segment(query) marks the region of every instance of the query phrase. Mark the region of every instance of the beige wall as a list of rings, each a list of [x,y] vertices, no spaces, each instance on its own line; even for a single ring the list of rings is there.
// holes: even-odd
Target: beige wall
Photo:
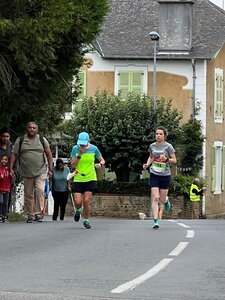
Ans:
[[[172,98],[172,106],[177,109],[182,111],[184,116],[183,121],[184,123],[190,118],[192,101],[192,90],[186,90],[182,88],[187,84],[187,78],[180,76],[162,72],[157,72],[157,97],[163,97],[167,99]],[[114,93],[114,72],[97,72],[88,70],[87,77],[87,96],[94,96],[98,90],[106,90],[110,93]],[[148,76],[148,95],[150,96],[152,95],[152,91],[153,73],[149,71]]]
[[[225,45],[220,51],[216,58],[208,62],[207,69],[207,108],[206,117],[207,119],[206,130],[206,178],[208,183],[208,187],[206,197],[206,215],[210,215],[223,214],[225,213],[225,192],[219,195],[214,195],[211,191],[211,178],[212,180],[211,171],[211,148],[215,140],[216,141],[222,141],[225,145],[225,122],[219,124],[214,122],[214,74],[215,68],[222,68],[224,72],[224,78],[225,76]],[[225,100],[224,98],[223,110],[225,114]],[[225,98],[225,91],[224,96]]]

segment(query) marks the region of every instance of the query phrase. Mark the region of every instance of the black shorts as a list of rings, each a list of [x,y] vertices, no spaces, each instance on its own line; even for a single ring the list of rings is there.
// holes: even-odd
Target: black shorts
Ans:
[[[156,175],[152,173],[150,173],[150,180],[149,185],[151,188],[156,187],[158,187],[160,189],[165,189],[165,190],[169,189],[170,184],[171,180],[171,175],[166,176]]]
[[[82,194],[86,192],[93,192],[96,188],[97,186],[97,182],[95,181],[90,181],[88,182],[73,182],[73,184],[72,189],[73,193],[80,193]]]

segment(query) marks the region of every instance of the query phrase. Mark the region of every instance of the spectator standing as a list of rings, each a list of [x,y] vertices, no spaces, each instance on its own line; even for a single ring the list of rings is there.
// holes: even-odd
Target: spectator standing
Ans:
[[[0,159],[0,214],[1,220],[3,223],[7,222],[8,204],[11,187],[11,179],[8,164],[9,164],[9,160],[7,155],[5,154],[3,154]]]
[[[10,141],[11,137],[10,131],[7,127],[3,127],[0,131],[0,157],[4,154],[6,154],[10,162],[12,151],[13,146],[11,140]],[[9,195],[8,206],[8,214],[10,209],[11,203],[11,191]],[[13,168],[14,172],[17,170],[17,160],[14,164]],[[9,190],[12,190],[13,179],[11,182],[11,189]]]
[[[202,196],[206,188],[207,187],[204,187],[200,188],[200,182],[199,178],[195,178],[190,188],[190,199],[192,203],[192,218],[195,219],[199,219],[199,205],[201,200],[201,196]]]
[[[56,161],[56,165],[53,170],[52,183],[52,194],[54,201],[54,207],[52,219],[54,221],[56,221],[58,217],[59,210],[60,208],[60,220],[63,221],[64,219],[66,207],[69,195],[69,193],[67,181],[67,176],[70,172],[70,169],[66,166],[64,164],[63,160],[59,158]]]
[[[46,138],[43,137],[38,134],[38,127],[37,123],[33,122],[29,122],[26,127],[27,133],[22,137],[18,137],[14,145],[10,162],[10,173],[13,174],[13,166],[18,156],[19,160],[19,171],[24,181],[24,204],[25,212],[28,214],[27,223],[32,223],[34,220],[39,222],[43,222],[42,213],[44,206],[44,196],[45,182],[47,175],[50,177],[52,176],[53,168],[53,162],[52,155],[49,144]],[[48,164],[48,175],[47,170],[44,156],[46,156]]]
[[[79,222],[82,208],[83,205],[83,214],[84,218],[83,223],[84,228],[88,229],[92,228],[89,220],[90,218],[90,204],[93,192],[96,189],[97,177],[95,168],[100,168],[105,165],[105,161],[102,156],[98,148],[94,145],[90,143],[89,133],[85,132],[81,132],[78,137],[77,144],[73,148],[71,154],[71,167],[75,168],[73,180],[73,188],[75,207],[76,209],[74,217],[75,222]],[[95,163],[96,158],[100,162],[96,164]]]

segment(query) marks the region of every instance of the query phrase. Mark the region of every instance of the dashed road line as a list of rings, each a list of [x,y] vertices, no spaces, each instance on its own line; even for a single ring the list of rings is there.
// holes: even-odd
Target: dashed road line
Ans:
[[[180,242],[176,248],[168,255],[170,256],[177,256],[188,246],[189,242]]]
[[[191,227],[182,223],[176,223],[182,227],[186,228],[190,228]]]
[[[195,234],[194,230],[187,230],[187,233],[186,238],[194,238]]]
[[[154,276],[162,270],[165,269],[170,262],[173,261],[173,258],[164,258],[156,265],[145,273],[138,277],[119,286],[111,291],[111,293],[117,293],[117,294],[133,290],[135,288],[147,280]],[[180,242],[176,248],[171,252],[170,252],[169,256],[177,256],[188,246],[189,242]],[[194,238],[195,234],[196,233],[192,230],[187,230],[186,238]],[[168,221],[176,223],[180,226],[184,228],[189,228],[191,227],[182,223],[178,223],[174,220],[168,220]]]
[[[169,258],[162,259],[159,263],[142,275],[134,279],[119,286],[111,291],[111,293],[121,293],[126,292],[133,289],[155,275],[166,267],[173,259]]]

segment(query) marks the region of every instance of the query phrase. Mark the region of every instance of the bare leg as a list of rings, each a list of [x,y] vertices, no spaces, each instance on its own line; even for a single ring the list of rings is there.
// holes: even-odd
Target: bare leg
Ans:
[[[74,193],[74,198],[75,208],[77,209],[81,209],[82,205],[83,195],[80,193]]]
[[[89,219],[90,217],[90,204],[92,196],[92,192],[88,191],[84,193],[83,205],[84,207],[83,214],[84,212],[84,219]]]
[[[152,189],[151,187],[152,203],[152,210],[153,218],[154,220],[158,219],[158,212],[159,206],[158,208],[159,194],[159,188],[157,187],[153,187]]]

